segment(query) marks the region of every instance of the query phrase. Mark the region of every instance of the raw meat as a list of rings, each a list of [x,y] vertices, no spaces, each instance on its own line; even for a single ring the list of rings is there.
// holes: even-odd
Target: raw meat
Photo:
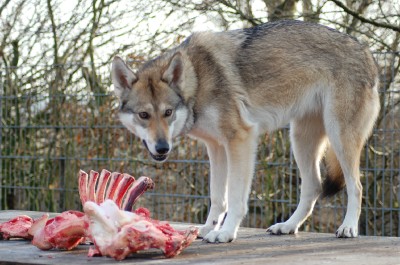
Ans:
[[[148,189],[154,186],[152,180],[147,177],[142,177],[135,181],[134,177],[127,174],[123,174],[116,172],[112,173],[106,170],[102,170],[101,174],[92,170],[88,174],[80,169],[79,176],[79,192],[82,204],[88,201],[96,203],[101,203],[107,198],[114,200],[118,207],[122,206],[126,209],[132,209],[133,204],[138,198],[142,194]],[[88,220],[83,212],[76,211],[66,211],[51,219],[47,214],[36,220],[29,231],[31,238],[33,237],[32,244],[43,250],[47,250],[53,248],[70,250],[76,247],[80,243],[90,236],[86,233],[89,225]]]
[[[106,255],[121,260],[131,253],[151,248],[160,248],[166,257],[172,257],[177,255],[197,237],[198,229],[193,226],[186,231],[176,231],[168,223],[150,219],[150,211],[145,208],[140,208],[132,213],[132,208],[136,201],[145,191],[154,187],[152,180],[147,177],[141,177],[136,180],[133,176],[104,170],[100,173],[92,170],[88,174],[80,169],[79,176],[79,194],[85,213],[77,211],[66,211],[53,218],[46,214],[35,220],[28,216],[22,215],[0,225],[0,234],[5,240],[14,237],[32,239],[32,244],[43,250],[48,250],[53,248],[70,250],[88,239],[94,243],[94,247],[89,250],[89,256]]]
[[[0,239],[1,237],[6,240],[7,240],[11,238],[17,238],[32,239],[31,235],[28,232],[29,228],[32,226],[33,220],[31,217],[25,215],[21,215],[1,224],[0,225]]]
[[[143,176],[136,180],[134,177],[128,174],[115,172],[112,173],[104,169],[103,169],[101,173],[91,170],[88,174],[80,169],[79,176],[79,192],[81,201],[83,206],[88,201],[96,202],[98,204],[102,203],[104,200],[109,199],[113,200],[117,204],[119,208],[128,211],[132,211],[132,208],[137,199],[148,189],[153,189],[154,185],[153,181],[149,178]]]
[[[32,244],[43,250],[47,250],[53,248],[70,250],[74,248],[85,239],[88,228],[88,220],[84,213],[77,211],[66,211],[55,217],[48,220],[48,214],[43,215],[42,217],[35,221],[31,228],[30,227],[29,232],[33,237]]]
[[[109,256],[118,260],[122,260],[131,253],[152,248],[156,248],[161,249],[166,257],[173,257],[177,255],[197,238],[198,232],[198,228],[192,227],[185,231],[175,231],[168,223],[150,219],[148,210],[141,208],[135,213],[121,210],[115,202],[111,200],[107,200],[99,205],[94,202],[87,201],[84,206],[84,210],[90,221],[89,229],[91,237],[95,245],[95,249],[89,251],[90,256],[98,254]]]

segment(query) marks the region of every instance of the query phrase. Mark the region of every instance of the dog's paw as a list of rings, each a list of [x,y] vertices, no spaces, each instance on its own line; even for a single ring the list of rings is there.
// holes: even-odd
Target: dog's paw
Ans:
[[[198,227],[199,229],[198,238],[205,238],[205,236],[213,230],[214,230],[215,226],[213,225],[205,225]]]
[[[269,227],[266,231],[271,234],[275,235],[290,234],[294,234],[298,232],[298,227],[294,225],[288,224],[285,222],[281,223],[278,223]]]
[[[342,224],[336,232],[336,237],[339,238],[353,238],[358,236],[358,230],[357,226],[351,226],[343,224]]]
[[[215,231],[210,231],[207,235],[203,237],[203,241],[205,241],[209,243],[225,243],[233,241],[236,237],[236,234],[225,230],[219,230],[217,231],[213,230]]]

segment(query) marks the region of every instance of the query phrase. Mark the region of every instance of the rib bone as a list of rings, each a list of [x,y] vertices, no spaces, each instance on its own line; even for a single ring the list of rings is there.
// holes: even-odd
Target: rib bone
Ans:
[[[100,204],[108,199],[113,200],[119,208],[128,211],[132,211],[132,208],[138,197],[142,195],[145,191],[154,187],[153,181],[147,177],[141,177],[137,180],[132,176],[126,173],[122,174],[118,172],[111,173],[103,168],[100,174],[98,172],[91,170],[89,174],[80,169],[78,178],[79,180],[79,192],[82,205],[84,205],[87,201],[91,201]]]

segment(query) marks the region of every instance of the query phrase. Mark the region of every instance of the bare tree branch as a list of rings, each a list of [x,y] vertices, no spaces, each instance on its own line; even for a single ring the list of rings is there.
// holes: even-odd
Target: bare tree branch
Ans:
[[[0,7],[0,16],[2,12],[5,8],[10,2],[12,0],[6,0]]]
[[[238,15],[244,20],[245,20],[252,24],[251,25],[255,26],[262,23],[260,20],[249,15],[244,13],[239,7],[235,6],[231,3],[229,1],[223,0],[218,0],[218,2],[219,2],[227,7],[232,9]]]
[[[56,65],[59,63],[58,60],[58,45],[57,28],[55,22],[53,10],[51,3],[51,0],[47,0],[48,13],[50,18],[52,31],[53,39],[54,60],[54,62],[55,66]]]
[[[366,23],[373,25],[377,27],[385,28],[390,29],[395,31],[400,32],[400,26],[397,26],[385,23],[378,22],[374,20],[368,19],[362,16],[358,13],[357,12],[352,10],[346,6],[341,2],[338,0],[328,0],[334,3],[341,8],[347,13],[358,19],[363,22]]]

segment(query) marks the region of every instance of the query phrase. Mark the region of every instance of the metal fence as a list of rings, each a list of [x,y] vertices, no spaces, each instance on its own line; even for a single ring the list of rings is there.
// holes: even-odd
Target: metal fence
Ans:
[[[96,73],[91,66],[79,64],[36,66],[0,69],[0,115],[1,119],[0,142],[1,146],[0,163],[0,210],[11,209],[50,211],[58,212],[69,209],[81,209],[77,187],[77,176],[79,169],[99,171],[104,168],[109,170],[129,173],[135,176],[145,175],[151,177],[156,185],[154,190],[146,192],[136,205],[149,208],[153,218],[172,221],[204,223],[209,209],[208,185],[209,163],[204,146],[188,138],[180,138],[176,140],[173,154],[165,164],[153,163],[137,139],[122,127],[116,116],[117,102],[109,89],[110,85],[108,67],[97,67]],[[381,68],[381,95],[382,109],[377,125],[364,150],[362,160],[363,203],[359,229],[361,234],[370,235],[400,236],[400,130],[399,126],[400,118],[400,85],[396,77],[399,61],[399,53],[376,53],[376,58]],[[290,148],[288,127],[269,135],[261,135],[255,175],[249,201],[249,213],[242,222],[243,226],[265,228],[276,222],[286,220],[295,209],[299,199],[299,174]],[[304,231],[334,232],[343,220],[346,204],[345,191],[332,198],[318,202],[313,214],[300,229]],[[103,74],[98,70],[105,68]]]

